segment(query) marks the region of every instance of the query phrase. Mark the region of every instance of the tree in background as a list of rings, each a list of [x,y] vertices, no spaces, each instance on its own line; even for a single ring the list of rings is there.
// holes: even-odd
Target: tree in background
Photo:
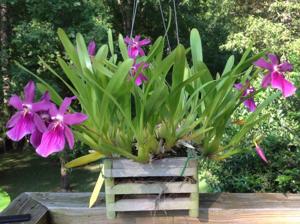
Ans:
[[[299,167],[300,163],[300,93],[298,89],[296,96],[289,98],[284,104],[283,99],[279,99],[274,102],[274,106],[263,112],[269,115],[263,124],[256,128],[256,132],[260,132],[265,138],[263,142],[266,154],[270,161],[268,165],[264,165],[247,154],[241,158],[233,158],[222,165],[219,171],[223,186],[223,190],[227,191],[242,192],[268,191],[289,192],[300,192],[300,177]],[[257,1],[253,0],[245,2],[245,1],[236,1],[236,6],[234,9],[233,25],[225,43],[221,47],[222,50],[237,52],[238,53],[243,51],[252,43],[254,53],[266,49],[270,52],[275,52],[280,55],[283,59],[287,59],[294,64],[294,71],[289,78],[299,87],[300,85],[300,18],[300,2],[296,0]],[[245,111],[241,111],[237,118],[241,119]],[[230,180],[221,178],[229,175],[233,177]],[[240,168],[247,163],[247,167]],[[236,131],[233,125],[232,131]]]

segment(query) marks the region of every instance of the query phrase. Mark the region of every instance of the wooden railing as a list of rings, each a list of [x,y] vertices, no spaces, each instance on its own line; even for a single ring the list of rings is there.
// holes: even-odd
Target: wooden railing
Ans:
[[[145,224],[181,224],[216,223],[242,223],[249,224],[254,223],[269,224],[300,223],[300,194],[259,193],[224,193],[200,194],[200,201],[199,218],[189,218],[186,213],[178,211],[166,214],[165,212],[151,212],[118,213],[116,220],[106,220],[106,212],[105,205],[102,194],[96,206],[90,209],[87,207],[90,193],[23,193],[15,199],[1,215],[31,214],[31,221],[23,223],[30,224],[127,224],[134,224],[138,223]]]

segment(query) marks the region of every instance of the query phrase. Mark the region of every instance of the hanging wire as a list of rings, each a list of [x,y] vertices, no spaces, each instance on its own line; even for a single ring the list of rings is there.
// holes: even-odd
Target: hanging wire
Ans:
[[[176,5],[175,0],[173,0],[173,4],[174,14],[175,26],[176,30],[176,34],[177,44],[181,43],[179,41],[178,23],[177,18]]]
[[[140,0],[134,0],[133,8],[132,19],[131,29],[130,34],[130,38],[132,38],[133,32],[135,21],[136,16],[137,8],[139,1]]]
[[[165,31],[164,38],[165,36],[167,41],[168,47],[167,51],[170,52],[171,50],[171,48],[168,36],[166,25],[165,23],[165,19],[163,13],[162,7],[161,0],[159,0],[159,6],[162,19],[163,25]]]

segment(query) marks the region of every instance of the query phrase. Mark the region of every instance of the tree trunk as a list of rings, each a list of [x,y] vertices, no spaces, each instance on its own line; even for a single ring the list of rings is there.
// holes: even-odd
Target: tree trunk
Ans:
[[[2,87],[2,91],[0,93],[0,105],[2,109],[0,113],[1,118],[5,118],[7,113],[7,107],[8,97],[10,86],[10,78],[8,72],[8,54],[7,45],[8,47],[7,40],[7,26],[8,28],[7,21],[7,4],[5,0],[2,0],[0,4],[0,14],[1,18],[0,23],[1,27],[0,28],[0,45],[1,47],[0,52],[1,71],[0,86]],[[7,147],[6,140],[5,136],[3,135],[2,139],[3,143],[3,148],[4,152],[7,151]],[[0,134],[5,132],[4,128],[3,130],[0,130]],[[4,127],[5,126],[1,124],[1,126],[3,126]]]
[[[131,29],[132,17],[133,2],[130,0],[119,0],[117,1],[119,10],[121,15],[122,15],[122,21],[123,31],[124,35],[128,34],[129,35]]]
[[[70,191],[70,187],[68,171],[65,167],[65,165],[68,161],[68,157],[67,153],[64,152],[59,155],[60,163],[61,170],[60,168],[61,178],[61,190],[64,191]]]

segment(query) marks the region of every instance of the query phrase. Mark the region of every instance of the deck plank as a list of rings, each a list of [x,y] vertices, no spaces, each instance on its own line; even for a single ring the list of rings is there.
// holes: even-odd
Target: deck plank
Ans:
[[[23,223],[30,224],[49,224],[48,219],[48,209],[44,206],[42,205],[36,200],[31,197],[30,194],[24,193],[23,193],[16,198],[1,214],[1,216],[18,215],[27,214],[31,214],[31,220],[27,222]]]
[[[300,223],[300,194],[259,193],[224,193],[200,194],[200,199],[199,218],[189,218],[187,212],[175,211],[166,213],[157,211],[147,212],[122,212],[117,214],[117,219],[113,220],[107,220],[104,199],[104,195],[101,194],[99,200],[94,208],[89,209],[88,204],[90,193],[27,193],[33,199],[37,201],[44,206],[49,209],[49,213],[51,220],[50,224],[79,224],[83,223],[94,224],[132,224],[136,223],[151,224],[158,224],[162,223],[167,224],[196,224],[203,223],[222,224],[226,223],[249,224],[255,223],[268,224]]]

